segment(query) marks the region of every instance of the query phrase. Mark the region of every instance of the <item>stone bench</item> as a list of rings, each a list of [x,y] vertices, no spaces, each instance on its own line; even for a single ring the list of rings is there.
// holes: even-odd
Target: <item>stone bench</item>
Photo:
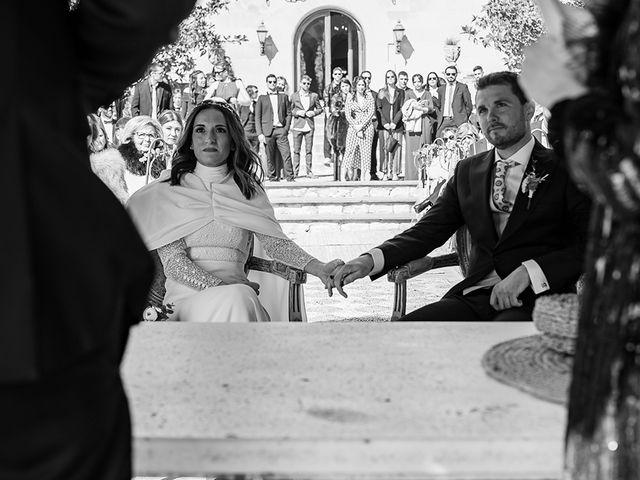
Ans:
[[[542,401],[488,378],[479,361],[489,347],[504,340],[535,333],[533,324],[465,323],[403,324],[399,323],[203,324],[155,323],[134,327],[122,370],[132,409],[136,475],[270,474],[292,478],[344,478],[359,475],[368,478],[509,479],[560,479],[566,409]]]

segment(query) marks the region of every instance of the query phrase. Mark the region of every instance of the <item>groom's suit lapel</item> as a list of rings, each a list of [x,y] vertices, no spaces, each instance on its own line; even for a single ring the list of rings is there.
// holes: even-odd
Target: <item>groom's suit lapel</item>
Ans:
[[[507,239],[519,229],[535,209],[540,198],[544,197],[545,190],[547,189],[550,182],[549,176],[546,181],[540,183],[536,191],[531,200],[529,207],[527,209],[528,199],[528,194],[522,192],[522,182],[521,182],[512,211],[504,230],[499,240],[499,244],[503,242]],[[523,179],[533,170],[534,164],[537,176],[550,174],[555,166],[555,161],[550,151],[546,149],[536,140],[531,157],[524,174]]]
[[[472,204],[476,207],[473,211],[473,218],[466,220],[478,224],[480,229],[484,234],[485,240],[489,241],[491,245],[495,245],[498,239],[494,226],[493,216],[489,206],[489,201],[491,193],[492,174],[492,170],[494,155],[494,149],[490,149],[484,156],[479,158],[470,165],[470,188]],[[476,184],[479,188],[473,188]]]

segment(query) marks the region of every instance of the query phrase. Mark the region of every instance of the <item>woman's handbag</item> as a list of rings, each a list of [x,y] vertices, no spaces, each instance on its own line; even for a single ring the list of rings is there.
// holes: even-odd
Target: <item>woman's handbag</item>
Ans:
[[[390,136],[387,142],[386,149],[388,153],[393,154],[398,147],[399,143],[393,136]]]

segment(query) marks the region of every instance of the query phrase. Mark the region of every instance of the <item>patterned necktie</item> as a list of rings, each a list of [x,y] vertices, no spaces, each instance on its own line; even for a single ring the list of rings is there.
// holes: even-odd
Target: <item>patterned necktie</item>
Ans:
[[[497,160],[495,163],[495,172],[493,184],[493,192],[492,197],[494,205],[497,209],[503,212],[510,213],[513,207],[513,203],[505,200],[506,184],[506,176],[509,169],[517,163],[514,161]]]

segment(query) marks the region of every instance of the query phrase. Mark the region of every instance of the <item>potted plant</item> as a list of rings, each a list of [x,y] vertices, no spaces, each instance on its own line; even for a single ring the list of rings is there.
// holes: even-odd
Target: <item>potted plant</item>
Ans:
[[[450,37],[445,40],[444,50],[445,56],[445,61],[448,63],[453,64],[457,61],[459,57],[461,52],[461,48],[459,45],[459,40],[455,38]]]

